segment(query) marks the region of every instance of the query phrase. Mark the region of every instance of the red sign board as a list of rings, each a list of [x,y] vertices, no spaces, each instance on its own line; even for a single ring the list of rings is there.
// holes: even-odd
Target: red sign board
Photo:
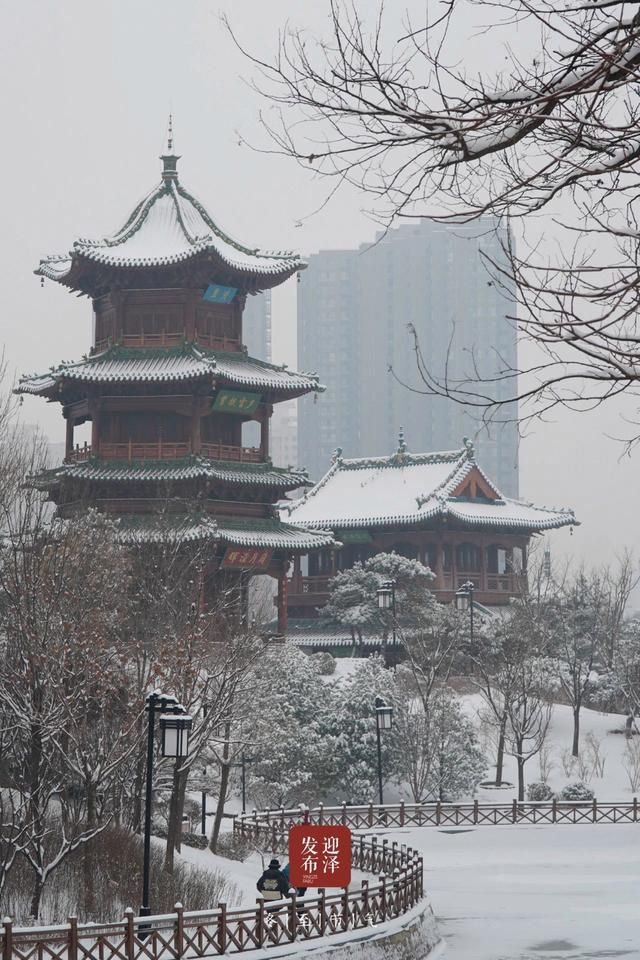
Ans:
[[[347,887],[351,880],[351,832],[347,826],[298,824],[289,829],[289,871],[290,883],[297,887]]]
[[[222,560],[221,566],[225,568],[248,569],[255,569],[264,570],[268,568],[273,554],[273,550],[264,548],[238,547],[231,547],[230,545],[227,549]]]

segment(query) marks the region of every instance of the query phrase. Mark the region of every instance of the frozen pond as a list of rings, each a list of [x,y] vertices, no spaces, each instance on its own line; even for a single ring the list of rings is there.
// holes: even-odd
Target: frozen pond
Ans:
[[[425,884],[447,946],[443,960],[606,960],[610,958],[640,959],[640,824],[604,825],[579,825],[483,827],[457,830],[448,828],[398,831],[387,836],[422,850],[425,862]]]

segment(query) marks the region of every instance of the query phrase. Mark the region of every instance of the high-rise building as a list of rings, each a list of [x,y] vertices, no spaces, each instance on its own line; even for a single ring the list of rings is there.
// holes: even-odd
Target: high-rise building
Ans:
[[[482,426],[482,410],[430,395],[419,373],[411,327],[415,330],[424,362],[431,372],[454,383],[465,377],[492,376],[507,367],[516,368],[516,328],[508,316],[514,308],[502,284],[494,282],[482,258],[498,263],[505,258],[502,249],[507,233],[490,216],[468,225],[438,224],[425,220],[403,225],[378,236],[373,244],[361,245],[358,250],[321,251],[311,256],[298,288],[298,364],[301,369],[319,371],[328,391],[320,397],[300,399],[298,460],[308,468],[313,479],[323,475],[336,446],[348,457],[374,456],[392,447],[402,425],[410,450],[455,450],[464,436],[473,439],[483,463],[505,495],[518,496],[518,449],[517,410],[513,407],[499,411],[500,423]],[[515,384],[492,382],[491,394],[505,400]]]
[[[271,363],[272,357],[272,332],[271,309],[271,289],[247,297],[243,317],[244,341],[250,356],[257,356]]]

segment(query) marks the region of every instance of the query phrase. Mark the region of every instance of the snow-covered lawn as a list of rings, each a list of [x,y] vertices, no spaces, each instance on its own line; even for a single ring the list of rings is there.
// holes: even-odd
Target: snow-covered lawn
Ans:
[[[605,758],[603,778],[593,774],[588,784],[599,800],[629,800],[633,795],[623,763],[626,742],[624,734],[611,732],[624,729],[625,716],[603,713],[585,708],[581,712],[581,752],[589,759],[589,734],[600,742],[601,757]],[[572,737],[572,710],[566,705],[555,705],[546,744],[553,764],[548,784],[556,791],[566,784],[581,779],[577,770],[567,776],[563,768],[562,755],[570,752]],[[480,802],[499,801],[516,795],[514,790],[495,790],[479,788],[476,795]],[[478,711],[482,711],[482,700],[478,695],[463,697],[466,713],[477,719]],[[534,757],[525,765],[525,782],[529,783],[540,779],[539,757]],[[512,783],[517,783],[516,761],[508,755],[505,759],[504,777]],[[489,743],[482,743],[482,749],[493,763],[492,748]],[[491,776],[495,769],[489,766],[488,772]]]
[[[389,837],[422,849],[425,863],[425,884],[446,945],[445,960],[592,960],[617,957],[635,960],[640,956],[640,911],[638,905],[638,880],[640,876],[640,825],[584,825],[482,827],[465,831],[430,829],[399,831]]]

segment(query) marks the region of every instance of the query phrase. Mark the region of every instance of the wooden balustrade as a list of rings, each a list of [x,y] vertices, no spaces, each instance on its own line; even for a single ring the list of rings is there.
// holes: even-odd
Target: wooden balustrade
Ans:
[[[99,456],[108,460],[143,460],[152,459],[166,460],[183,458],[191,454],[191,444],[187,442],[175,442],[161,441],[150,443],[143,443],[131,441],[117,443],[102,440],[99,449]],[[256,463],[262,461],[260,448],[238,446],[216,443],[202,442],[200,455],[209,459]],[[82,447],[78,445],[66,459],[74,462],[85,460],[94,455],[91,446],[85,443]]]
[[[424,896],[422,857],[409,846],[360,834],[352,836],[351,867],[376,875],[377,880],[363,880],[360,887],[329,893],[321,889],[316,896],[294,897],[266,909],[264,898],[257,898],[255,907],[230,908],[222,902],[210,911],[187,912],[178,904],[172,914],[137,917],[128,909],[122,922],[79,924],[74,916],[59,926],[15,928],[10,918],[3,921],[2,960],[29,960],[46,957],[50,960],[127,960],[195,958],[247,952],[383,924],[410,911]],[[513,825],[639,822],[637,797],[627,802],[578,801],[471,803],[441,802],[326,806],[246,813],[234,819],[234,833],[260,843],[272,852],[287,853],[289,827],[295,823],[338,824],[364,831],[376,827]]]
[[[130,347],[175,347],[185,342],[186,338],[185,330],[156,333],[122,334],[117,342],[119,346]],[[194,342],[206,349],[212,349],[227,352],[238,352],[241,348],[241,342],[239,338],[235,337],[220,336],[196,331]],[[94,353],[103,351],[115,344],[111,338],[103,338],[96,341],[92,349]]]

